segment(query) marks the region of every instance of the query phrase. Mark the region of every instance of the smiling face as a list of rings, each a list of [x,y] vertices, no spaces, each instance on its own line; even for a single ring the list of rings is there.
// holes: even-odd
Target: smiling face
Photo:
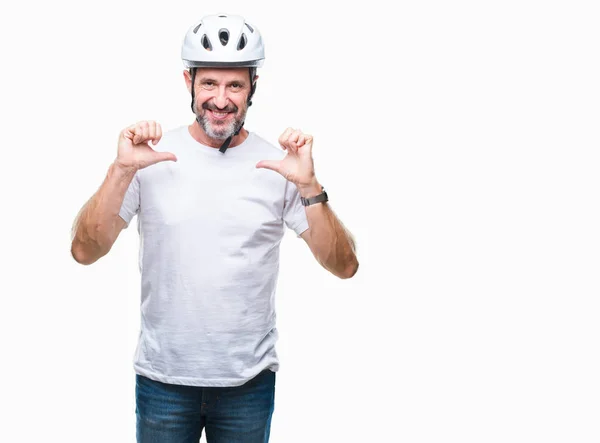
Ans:
[[[195,77],[195,91],[194,110],[199,124],[208,137],[219,140],[223,140],[233,135],[243,124],[248,107],[247,100],[251,87],[248,68],[229,68],[225,69],[217,68],[198,68]],[[186,71],[185,76],[188,90],[191,86],[191,75]]]

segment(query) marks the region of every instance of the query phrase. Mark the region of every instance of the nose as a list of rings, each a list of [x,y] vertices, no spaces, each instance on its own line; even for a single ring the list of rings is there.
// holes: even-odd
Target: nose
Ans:
[[[228,100],[227,96],[226,95],[226,89],[223,87],[219,88],[214,98],[214,105],[221,109],[226,108]]]

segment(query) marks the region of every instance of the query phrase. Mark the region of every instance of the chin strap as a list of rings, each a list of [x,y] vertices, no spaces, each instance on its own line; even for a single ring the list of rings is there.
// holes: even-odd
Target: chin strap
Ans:
[[[233,135],[227,138],[222,145],[219,150],[222,153],[226,153],[224,152],[228,149],[231,142],[234,136],[237,136],[241,130],[244,122],[243,121],[241,126],[240,124],[240,126]]]
[[[256,82],[254,82],[254,78],[256,74],[256,69],[255,67],[249,68],[249,72],[251,85],[251,91],[248,97],[247,102],[248,106],[252,105],[251,99],[256,89]],[[196,72],[196,68],[190,68],[191,76],[191,108],[193,113],[195,114],[194,104],[195,98],[195,93],[194,89]],[[243,128],[244,122],[243,122],[233,135],[227,138],[222,145],[219,150],[221,153],[225,153],[231,143],[233,137],[238,135],[242,128]],[[199,123],[198,117],[196,117],[196,121]]]

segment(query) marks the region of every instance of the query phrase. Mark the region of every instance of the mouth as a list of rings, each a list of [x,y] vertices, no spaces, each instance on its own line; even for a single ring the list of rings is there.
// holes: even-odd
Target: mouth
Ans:
[[[212,110],[208,110],[208,111],[213,118],[217,120],[222,120],[226,119],[232,114],[234,113],[230,112],[223,112]]]

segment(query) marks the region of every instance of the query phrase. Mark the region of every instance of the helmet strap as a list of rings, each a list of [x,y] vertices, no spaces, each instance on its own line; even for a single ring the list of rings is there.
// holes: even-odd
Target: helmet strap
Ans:
[[[226,153],[224,152],[228,149],[231,142],[234,136],[237,136],[241,130],[243,126],[244,122],[242,122],[242,124],[240,126],[233,135],[227,138],[222,145],[219,150],[222,153]]]
[[[195,114],[194,104],[195,96],[195,84],[196,68],[190,68],[191,78],[191,108],[193,113]]]
[[[254,78],[256,74],[256,69],[255,67],[251,67],[250,69],[249,67],[249,72],[250,80],[251,90],[247,100],[248,107],[252,105],[252,103],[251,99],[255,92],[256,88],[256,82],[254,82]]]

